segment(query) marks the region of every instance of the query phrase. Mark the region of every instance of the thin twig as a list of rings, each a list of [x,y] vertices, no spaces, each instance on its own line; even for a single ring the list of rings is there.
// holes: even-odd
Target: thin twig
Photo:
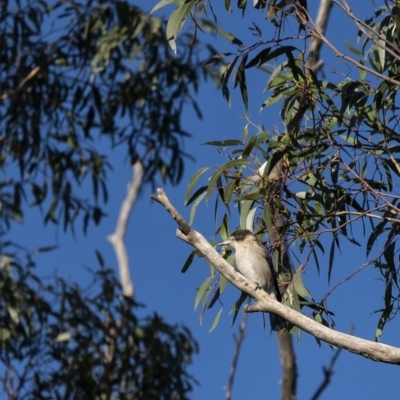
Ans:
[[[324,379],[323,380],[320,385],[317,389],[311,400],[317,400],[330,383],[331,381],[331,377],[332,377],[334,373],[333,369],[336,362],[342,350],[341,348],[334,349],[334,353],[328,367],[323,366]],[[351,327],[349,334],[353,334],[354,330],[354,329],[355,328]]]
[[[335,4],[339,7],[352,19],[359,29],[359,30],[363,32],[365,36],[369,38],[374,44],[391,54],[395,59],[400,60],[399,50],[394,44],[387,40],[388,39],[372,28],[364,22],[358,19],[352,12],[346,1],[342,0],[344,5],[340,4],[339,2],[335,0]],[[382,42],[379,42],[371,35],[365,30],[367,29]],[[382,43],[386,44],[394,50],[389,49],[385,44],[385,47]]]
[[[238,334],[233,336],[235,344],[235,349],[231,367],[229,375],[228,384],[224,389],[225,395],[225,400],[231,400],[232,396],[232,391],[235,378],[236,374],[237,368],[241,347],[246,335],[245,334],[247,324],[247,320],[248,314],[243,312],[243,316],[241,324],[239,325]]]

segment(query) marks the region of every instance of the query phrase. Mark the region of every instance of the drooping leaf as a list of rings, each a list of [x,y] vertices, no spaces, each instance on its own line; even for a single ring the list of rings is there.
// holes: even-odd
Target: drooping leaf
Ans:
[[[299,295],[303,297],[312,298],[312,297],[308,290],[305,286],[302,279],[303,267],[299,266],[296,270],[294,274],[293,281],[294,287],[296,291]]]
[[[209,331],[210,334],[217,326],[219,322],[223,309],[221,308],[218,312],[215,317],[212,325]]]
[[[248,110],[248,93],[246,80],[245,73],[245,64],[247,60],[247,56],[248,55],[244,56],[240,64],[236,74],[234,87],[236,87],[238,83],[239,85],[243,102],[246,110]]]
[[[239,298],[236,302],[232,308],[230,312],[231,313],[233,312],[234,314],[232,322],[232,326],[233,326],[236,320],[238,313],[241,308],[242,305],[247,298],[248,297],[246,293],[242,292],[241,293]]]
[[[167,40],[168,40],[171,48],[176,55],[177,50],[176,43],[176,39],[178,34],[181,30],[186,20],[187,16],[190,12],[192,8],[195,3],[195,0],[185,0],[183,4],[180,5],[177,9],[173,11],[168,21],[166,31]]]
[[[205,293],[210,291],[211,290],[210,285],[213,280],[215,277],[212,275],[211,275],[204,280],[202,284],[198,290],[195,300],[194,310],[195,309],[196,310]]]
[[[191,198],[192,192],[198,181],[204,174],[205,172],[209,170],[209,167],[204,167],[197,171],[195,175],[193,175],[193,176],[189,182],[185,195],[185,205],[186,205],[190,204],[189,199]]]

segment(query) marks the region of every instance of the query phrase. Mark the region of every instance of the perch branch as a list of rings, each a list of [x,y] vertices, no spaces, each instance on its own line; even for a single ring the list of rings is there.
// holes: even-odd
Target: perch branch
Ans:
[[[232,267],[200,233],[191,228],[170,202],[164,190],[159,188],[156,193],[150,197],[165,207],[178,224],[180,228],[176,233],[177,237],[182,240],[191,245],[203,254],[208,261],[226,278],[239,289],[255,299],[256,303],[245,308],[245,312],[263,312],[274,313],[284,318],[291,323],[301,329],[319,339],[330,344],[378,362],[400,365],[400,349],[395,347],[359,338],[333,330],[278,302],[271,298],[265,291],[257,289],[253,283],[249,281]]]

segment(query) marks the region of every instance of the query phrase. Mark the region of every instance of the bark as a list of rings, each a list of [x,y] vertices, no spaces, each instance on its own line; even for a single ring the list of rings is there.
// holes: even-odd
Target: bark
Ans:
[[[122,204],[115,231],[115,232],[107,237],[108,241],[113,245],[117,258],[120,278],[123,294],[128,297],[134,297],[134,285],[130,273],[129,261],[124,241],[125,236],[130,215],[141,187],[143,175],[143,164],[138,160],[133,167],[133,174],[132,181],[128,184],[127,195]]]

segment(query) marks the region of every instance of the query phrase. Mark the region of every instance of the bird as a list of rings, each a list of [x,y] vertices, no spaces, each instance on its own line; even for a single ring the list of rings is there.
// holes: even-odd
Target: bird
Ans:
[[[261,288],[265,291],[274,299],[281,302],[281,296],[279,291],[277,279],[274,274],[273,262],[270,254],[265,247],[249,229],[236,229],[228,239],[218,245],[228,245],[235,249],[235,259],[237,268],[240,273],[252,282],[259,288]],[[279,331],[286,327],[286,320],[276,314],[270,313],[271,330],[275,331]]]

